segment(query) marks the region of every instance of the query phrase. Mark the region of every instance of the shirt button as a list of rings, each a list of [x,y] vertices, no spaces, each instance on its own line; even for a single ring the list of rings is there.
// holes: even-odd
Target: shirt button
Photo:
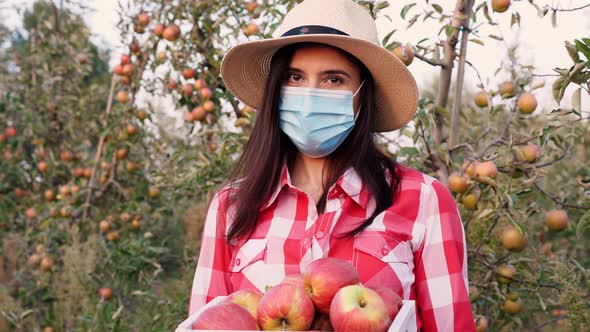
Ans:
[[[389,254],[388,253],[388,249],[387,248],[383,248],[382,250],[382,254],[385,255]]]
[[[241,261],[240,258],[237,258],[236,261],[235,265],[236,263],[236,266],[239,266]]]
[[[321,231],[320,231],[316,233],[316,237],[319,239],[323,238],[324,237],[324,233]]]

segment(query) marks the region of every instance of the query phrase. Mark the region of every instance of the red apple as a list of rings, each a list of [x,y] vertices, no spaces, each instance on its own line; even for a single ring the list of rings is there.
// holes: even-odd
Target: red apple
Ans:
[[[161,37],[164,31],[165,27],[165,25],[161,23],[158,23],[154,28],[153,30],[154,34],[160,37]]]
[[[257,315],[259,326],[264,330],[308,330],[313,320],[315,312],[313,303],[306,293],[305,289],[289,284],[283,284],[282,283],[273,287],[266,292],[259,303]]]
[[[129,55],[125,54],[122,54],[120,60],[120,64],[124,66],[125,65],[130,63],[130,59]]]
[[[302,274],[293,274],[285,277],[281,282],[283,284],[289,284],[301,287],[305,287],[304,279]]]
[[[257,308],[261,299],[263,295],[260,291],[251,289],[242,289],[244,290],[239,290],[229,295],[224,301],[234,303],[239,305],[245,309],[252,315],[255,320],[257,317]]]
[[[339,259],[327,257],[316,260],[309,264],[304,274],[304,281],[306,289],[316,308],[322,313],[328,314],[330,310],[330,305],[334,296],[339,289],[345,286],[356,284],[360,282],[359,276],[357,271],[349,262]]]
[[[204,310],[193,324],[192,328],[196,330],[259,330],[255,320],[247,310],[234,303],[221,303],[212,306]]]
[[[358,284],[343,287],[335,295],[330,308],[330,319],[335,331],[387,331],[391,321],[385,303],[381,298],[378,293],[364,286]]]
[[[402,298],[394,291],[390,288],[379,286],[381,287],[375,287],[371,289],[378,293],[381,298],[385,303],[390,319],[393,321],[401,308],[403,304]]]

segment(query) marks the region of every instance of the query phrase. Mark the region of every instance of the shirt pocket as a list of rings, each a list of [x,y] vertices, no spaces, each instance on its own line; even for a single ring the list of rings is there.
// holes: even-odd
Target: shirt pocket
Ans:
[[[385,232],[375,231],[365,231],[358,234],[354,242],[354,248],[360,256],[367,255],[371,256],[385,263],[408,263],[413,261],[413,254],[409,243],[389,234]]]
[[[267,245],[267,239],[250,239],[243,243],[241,247],[235,251],[232,257],[230,264],[229,271],[234,273],[241,272],[247,267],[251,266],[257,263],[264,263],[266,259]]]

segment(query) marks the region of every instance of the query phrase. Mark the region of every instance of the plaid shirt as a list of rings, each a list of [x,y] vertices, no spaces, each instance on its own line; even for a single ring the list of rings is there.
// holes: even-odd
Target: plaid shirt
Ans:
[[[370,216],[376,205],[371,193],[353,168],[349,168],[329,190],[324,214],[318,215],[314,201],[308,195],[292,185],[286,164],[284,164],[280,181],[267,202],[261,206],[257,228],[249,239],[226,243],[225,237],[232,214],[231,208],[227,205],[228,197],[234,189],[226,187],[216,192],[209,206],[202,237],[201,250],[194,277],[189,306],[189,315],[217,296],[227,295],[239,289],[254,288],[264,292],[266,286],[278,284],[286,275],[301,273],[312,260],[327,256],[348,260],[357,268],[362,283],[367,286],[388,286],[403,298],[416,301],[417,326],[424,331],[476,331],[468,294],[467,261],[464,231],[455,201],[449,192],[438,180],[401,164],[401,185],[399,195],[393,205],[378,215],[370,226],[353,238],[337,238],[342,234],[352,230]]]

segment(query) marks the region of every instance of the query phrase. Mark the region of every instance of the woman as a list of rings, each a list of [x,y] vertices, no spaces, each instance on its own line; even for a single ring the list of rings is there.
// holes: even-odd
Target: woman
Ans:
[[[231,49],[224,58],[221,70],[226,87],[240,100],[258,110],[256,123],[245,149],[227,185],[216,192],[210,204],[203,232],[201,248],[190,299],[189,315],[214,298],[247,288],[265,289],[280,282],[286,275],[300,273],[313,260],[328,256],[347,260],[356,267],[365,286],[389,286],[403,298],[416,300],[418,325],[424,331],[474,331],[475,327],[467,290],[467,264],[464,232],[455,202],[445,187],[435,179],[389,159],[374,144],[374,132],[396,130],[407,124],[416,110],[418,97],[415,80],[403,64],[379,44],[374,21],[366,10],[349,0],[306,0],[289,12],[275,33],[275,38],[244,43]]]

